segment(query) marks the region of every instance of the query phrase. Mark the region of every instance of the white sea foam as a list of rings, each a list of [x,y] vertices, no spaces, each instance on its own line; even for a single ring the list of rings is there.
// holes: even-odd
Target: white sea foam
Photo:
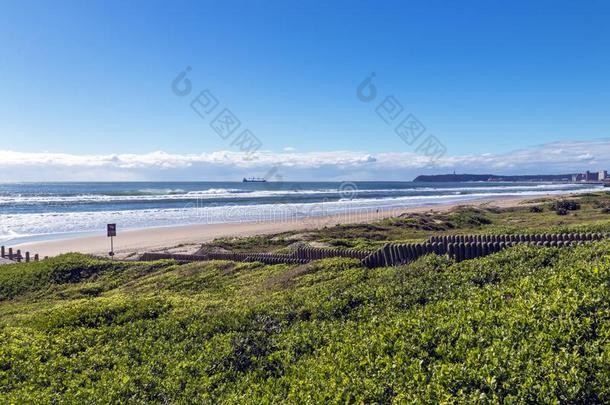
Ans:
[[[561,194],[567,192],[587,192],[599,190],[599,187],[585,188],[574,190],[563,187],[552,189],[545,187],[530,187],[526,190],[519,190],[496,192],[494,188],[482,188],[468,194],[454,194],[458,191],[447,194],[439,195],[388,196],[384,198],[360,198],[352,200],[343,199],[336,201],[327,201],[311,203],[246,204],[239,202],[215,206],[202,206],[195,201],[186,203],[182,208],[164,208],[129,210],[77,212],[28,213],[0,214],[0,242],[27,235],[51,234],[81,232],[103,232],[106,223],[117,223],[120,230],[174,225],[224,223],[238,222],[291,220],[300,221],[325,215],[343,213],[347,214],[368,213],[386,209],[430,205],[444,203],[451,203],[498,196],[531,196],[547,194]]]
[[[127,192],[119,194],[89,194],[64,196],[60,195],[25,195],[19,194],[0,196],[0,206],[23,204],[28,205],[41,204],[116,203],[127,202],[169,201],[220,199],[237,199],[278,198],[323,195],[334,195],[342,193],[339,188],[334,188],[302,190],[298,189],[274,190],[258,190],[215,188],[186,192],[181,189],[142,189],[131,193]],[[417,187],[394,189],[358,189],[349,192],[358,197],[365,197],[372,194],[384,194],[388,196],[421,193],[453,194],[457,195],[475,192],[523,192],[545,190],[581,190],[584,185],[572,184],[528,184],[523,185],[464,186],[454,187]]]

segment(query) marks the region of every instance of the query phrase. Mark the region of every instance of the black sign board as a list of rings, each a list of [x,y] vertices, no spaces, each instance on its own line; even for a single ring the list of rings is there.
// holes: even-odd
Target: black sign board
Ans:
[[[110,237],[115,237],[116,235],[116,224],[107,224],[107,236]]]

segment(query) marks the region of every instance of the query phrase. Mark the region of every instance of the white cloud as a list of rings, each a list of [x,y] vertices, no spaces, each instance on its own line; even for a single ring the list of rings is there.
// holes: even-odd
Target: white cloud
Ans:
[[[446,173],[454,170],[461,172],[505,174],[519,174],[570,173],[589,169],[597,170],[610,163],[610,138],[590,141],[562,141],[521,149],[502,154],[481,154],[446,156],[432,164],[427,157],[410,152],[389,152],[372,154],[367,152],[345,151],[317,152],[296,152],[290,149],[280,153],[260,152],[249,158],[246,154],[229,151],[221,151],[197,154],[174,154],[161,151],[139,154],[82,155],[43,152],[35,153],[0,150],[0,181],[105,180],[237,180],[247,175],[264,176],[271,168],[276,167],[284,180],[326,180],[341,179],[366,180],[371,179],[386,180],[408,180],[419,174]]]

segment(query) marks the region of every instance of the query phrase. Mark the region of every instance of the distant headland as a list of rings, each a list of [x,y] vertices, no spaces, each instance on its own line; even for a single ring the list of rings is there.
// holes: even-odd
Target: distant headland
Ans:
[[[504,175],[482,174],[459,174],[421,175],[418,176],[412,181],[417,182],[601,182],[608,181],[608,173],[604,170],[597,172],[590,172],[549,175]]]

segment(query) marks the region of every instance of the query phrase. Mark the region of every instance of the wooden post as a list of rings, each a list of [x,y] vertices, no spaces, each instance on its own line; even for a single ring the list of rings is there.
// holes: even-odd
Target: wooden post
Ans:
[[[453,243],[449,243],[447,246],[447,254],[449,258],[454,258],[454,245]]]
[[[382,266],[386,268],[389,264],[390,259],[388,249],[389,251],[389,245],[387,244],[385,244],[381,250],[382,258],[383,262]]]
[[[1,246],[0,249],[0,257],[3,258],[5,257],[5,246]]]
[[[490,244],[491,243],[487,242],[482,245],[482,253],[484,256],[489,255],[490,251]]]
[[[460,262],[464,260],[465,260],[465,244],[462,242],[461,242],[457,244],[457,261]]]
[[[19,248],[17,251],[16,258],[18,262],[21,262],[22,260],[21,254],[21,250]]]
[[[400,244],[399,247],[400,256],[401,264],[404,264],[408,262],[408,245],[406,244]]]
[[[30,253],[31,252],[27,251],[25,253],[25,259],[26,263],[29,262],[30,262]]]
[[[390,262],[389,265],[392,266],[395,264],[396,264],[396,256],[394,252],[394,244],[389,244],[388,247],[388,257],[390,258]]]
[[[483,255],[483,242],[477,242],[476,245],[476,257],[482,257]]]
[[[8,256],[9,260],[13,260],[13,250],[14,249],[10,248],[8,250]]]
[[[398,244],[394,244],[394,255],[395,261],[394,265],[397,265],[402,264],[401,251],[401,246]]]
[[[373,253],[363,260],[363,264],[368,268],[373,268],[376,255],[376,252],[373,252]]]

